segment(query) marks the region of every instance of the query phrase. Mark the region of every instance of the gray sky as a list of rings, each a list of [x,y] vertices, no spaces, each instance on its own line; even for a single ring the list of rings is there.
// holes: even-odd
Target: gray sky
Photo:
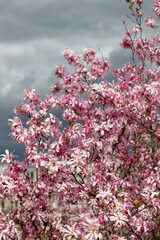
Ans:
[[[15,141],[11,140],[9,135],[10,131],[8,124],[8,118],[13,118],[13,107],[21,103],[24,89],[34,88],[39,92],[41,96],[49,92],[49,88],[52,82],[56,81],[53,72],[57,64],[66,64],[63,59],[62,52],[66,48],[71,48],[78,52],[82,52],[85,47],[92,47],[98,50],[100,48],[103,55],[111,60],[113,66],[121,67],[125,61],[129,58],[128,52],[121,50],[119,43],[124,35],[124,28],[122,22],[126,17],[129,12],[125,0],[33,0],[0,0],[0,92],[0,154],[4,153],[6,148],[11,151],[15,150],[15,154],[21,157],[24,150],[22,145],[15,144]],[[154,0],[145,0],[144,9],[145,14],[152,15],[151,7],[152,8]],[[111,74],[109,77],[112,78]]]

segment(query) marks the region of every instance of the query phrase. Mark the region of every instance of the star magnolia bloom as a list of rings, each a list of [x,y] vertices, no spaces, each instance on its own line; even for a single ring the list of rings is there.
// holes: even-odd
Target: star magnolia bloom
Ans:
[[[69,240],[73,239],[74,237],[77,238],[78,238],[78,236],[80,233],[81,232],[77,229],[76,224],[77,226],[76,222],[73,226],[68,226],[61,228],[61,232],[65,233],[64,234],[65,239],[64,237],[64,239]]]
[[[121,213],[119,211],[118,213],[114,213],[114,215],[110,217],[110,220],[115,222],[115,224],[114,222],[115,226],[119,226],[120,227],[125,224],[125,221],[127,221],[127,217]]]
[[[7,239],[5,240],[9,239],[8,236],[9,234],[10,238],[10,239],[14,239],[12,238],[13,234],[15,237],[16,235],[18,232],[18,231],[13,221],[11,219],[8,223],[7,227],[3,230],[1,229],[0,235],[0,239],[5,239],[3,240]]]
[[[8,148],[7,150],[6,148],[5,153],[5,154],[0,155],[1,158],[2,156],[1,162],[3,163],[5,160],[8,164],[9,163],[13,160],[11,159],[15,156],[11,153],[10,155]]]
[[[53,173],[57,171],[58,171],[59,168],[62,164],[58,159],[57,157],[56,159],[54,159],[48,162],[50,163],[47,164],[49,171],[49,173]]]
[[[155,26],[155,22],[153,18],[150,16],[146,18],[145,17],[145,22],[147,26],[155,27],[153,26]]]
[[[159,0],[155,0],[155,4],[153,8],[153,10],[157,16],[158,19],[160,19],[160,1]]]
[[[88,234],[84,236],[84,240],[92,240],[99,239],[99,240],[103,239],[102,233],[100,231],[100,226],[101,226],[98,220],[99,219],[91,219],[87,217],[85,218],[85,222],[83,223],[85,226],[87,233]]]

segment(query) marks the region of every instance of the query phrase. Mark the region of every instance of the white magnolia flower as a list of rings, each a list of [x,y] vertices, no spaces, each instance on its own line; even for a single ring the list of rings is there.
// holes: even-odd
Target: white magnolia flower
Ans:
[[[120,226],[124,225],[127,220],[127,217],[121,213],[119,211],[118,213],[114,213],[114,215],[110,217],[110,220],[115,222],[115,226]]]
[[[8,149],[6,149],[5,152],[5,154],[0,155],[1,158],[2,156],[1,162],[7,161],[5,162],[10,163],[11,162],[13,157],[12,153],[10,154]]]

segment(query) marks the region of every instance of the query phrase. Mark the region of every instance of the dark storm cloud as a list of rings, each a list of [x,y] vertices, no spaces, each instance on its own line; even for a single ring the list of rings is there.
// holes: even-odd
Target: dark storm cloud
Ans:
[[[62,38],[66,36],[70,38],[70,34],[75,34],[76,36],[83,37],[83,35],[87,30],[89,35],[93,37],[95,32],[101,35],[101,37],[104,36],[104,32],[105,28],[108,33],[113,29],[116,22],[116,18],[123,19],[125,10],[123,11],[125,4],[123,0],[116,1],[116,4],[112,4],[113,1],[99,0],[98,2],[94,0],[85,1],[87,0],[77,1],[73,0],[67,1],[66,0],[60,1],[51,0],[49,1],[41,0],[37,2],[37,1],[24,0],[22,1],[17,0],[13,1],[5,0],[1,0],[0,3],[1,14],[0,19],[0,41],[8,42],[19,41],[26,41],[31,39],[47,37],[62,37]]]
[[[89,1],[83,0],[80,1],[76,0],[68,0],[70,1],[62,0],[58,1],[54,0],[41,0],[37,1],[25,0],[21,1],[17,0],[12,1],[8,0],[0,0],[0,41],[5,42],[9,42],[26,41],[37,38],[66,38],[78,37],[83,38],[87,33],[87,36],[98,38],[99,37],[108,37],[117,36],[121,31],[121,22],[125,17],[128,12],[126,3],[122,0],[87,0]],[[146,0],[145,11],[149,13],[152,5],[153,5],[153,0]]]
[[[10,151],[17,150],[14,152],[22,157],[24,150],[23,145],[18,145],[9,138],[10,129],[6,120],[13,117],[13,107],[20,104],[23,94],[24,89],[29,88],[34,88],[39,92],[41,96],[49,92],[49,88],[52,82],[57,80],[53,75],[53,71],[57,64],[62,64],[67,65],[60,53],[66,48],[73,48],[73,50],[82,52],[84,48],[90,46],[96,49],[100,48],[104,56],[109,58],[113,66],[121,67],[129,58],[129,53],[120,49],[118,44],[121,40],[124,34],[124,28],[122,22],[126,17],[129,12],[126,5],[125,0],[58,0],[40,0],[36,1],[30,0],[0,0],[0,103],[0,155],[7,147]],[[153,4],[154,0],[145,0],[144,9],[147,15],[151,15],[151,8]],[[58,118],[62,119],[61,116],[62,112],[57,109],[54,112]],[[110,81],[114,80],[111,71],[106,77]]]

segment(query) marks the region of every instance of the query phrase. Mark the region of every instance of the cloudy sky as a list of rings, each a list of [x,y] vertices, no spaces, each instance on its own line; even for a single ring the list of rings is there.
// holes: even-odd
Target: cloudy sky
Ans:
[[[92,47],[98,50],[100,48],[104,56],[109,58],[113,65],[120,67],[128,60],[128,53],[121,50],[119,43],[123,37],[124,31],[122,22],[126,17],[129,12],[125,0],[33,0],[0,0],[0,154],[4,153],[6,148],[11,151],[15,150],[15,154],[23,158],[23,146],[17,144],[9,138],[10,130],[8,123],[8,119],[13,117],[13,107],[21,103],[24,89],[34,88],[39,92],[41,96],[49,92],[49,88],[52,82],[56,80],[53,75],[53,71],[57,64],[65,64],[61,53],[66,48],[70,48],[81,53],[85,47]],[[145,0],[144,10],[147,15],[152,15],[151,9],[155,0]]]

